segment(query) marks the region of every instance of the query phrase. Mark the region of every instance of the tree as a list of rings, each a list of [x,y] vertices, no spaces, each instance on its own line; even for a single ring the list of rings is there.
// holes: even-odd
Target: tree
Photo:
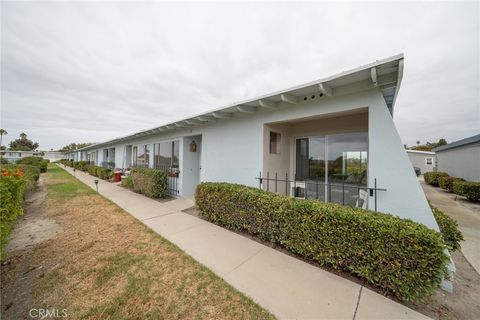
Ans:
[[[8,135],[8,132],[6,130],[2,129],[0,129],[0,149],[2,145],[3,137],[4,135]]]
[[[443,138],[439,139],[439,140],[436,147],[442,146],[447,144],[447,141],[444,139]]]
[[[411,148],[414,150],[426,151],[430,151],[435,148],[444,145],[448,144],[447,143],[446,139],[442,138],[437,142],[433,142],[433,143],[427,141],[425,145],[419,145],[420,141],[417,141],[417,146]]]
[[[37,149],[39,145],[37,142],[33,142],[32,140],[28,139],[26,134],[25,133],[21,133],[19,138],[10,142],[9,147],[10,145],[10,150],[17,151],[32,151]]]
[[[65,146],[58,150],[58,151],[63,152],[67,152],[72,151],[86,147],[93,144],[93,143],[72,143],[70,144]]]

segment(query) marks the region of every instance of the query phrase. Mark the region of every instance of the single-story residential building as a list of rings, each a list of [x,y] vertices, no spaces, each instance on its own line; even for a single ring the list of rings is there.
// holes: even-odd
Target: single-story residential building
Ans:
[[[393,121],[395,102],[401,84],[404,65],[404,55],[397,55],[358,68],[305,84],[246,100],[137,133],[89,146],[67,154],[68,159],[89,161],[94,164],[119,168],[146,167],[167,170],[174,181],[170,181],[170,191],[181,196],[193,196],[196,186],[202,181],[238,183],[292,196],[312,198],[372,209],[393,214],[422,223],[438,231],[437,225],[402,143]]]
[[[443,146],[438,147],[432,150],[436,152],[437,158],[437,167],[438,171],[449,173],[450,176],[462,178],[468,181],[480,182],[480,134],[453,142]]]
[[[56,161],[60,160],[64,158],[64,154],[62,152],[56,151],[19,151],[6,150],[2,150],[0,153],[1,157],[6,160],[13,163],[23,158],[33,156],[41,157],[45,159],[52,161]]]
[[[413,167],[419,168],[421,173],[422,174],[426,172],[430,172],[435,170],[436,166],[436,156],[435,152],[428,151],[414,150],[407,149],[406,151],[411,162]]]

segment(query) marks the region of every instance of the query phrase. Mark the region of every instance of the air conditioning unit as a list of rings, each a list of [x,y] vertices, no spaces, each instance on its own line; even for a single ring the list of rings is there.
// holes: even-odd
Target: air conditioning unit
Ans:
[[[293,197],[305,199],[306,197],[306,186],[304,181],[297,181],[291,184],[291,191],[290,195]]]

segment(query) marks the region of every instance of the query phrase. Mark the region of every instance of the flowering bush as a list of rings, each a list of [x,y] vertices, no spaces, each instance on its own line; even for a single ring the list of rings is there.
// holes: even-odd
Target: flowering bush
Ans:
[[[2,169],[0,175],[0,254],[0,260],[4,260],[5,256],[5,249],[8,237],[12,230],[17,217],[23,213],[23,197],[24,199],[26,181],[23,177],[23,171],[19,169],[14,171]]]

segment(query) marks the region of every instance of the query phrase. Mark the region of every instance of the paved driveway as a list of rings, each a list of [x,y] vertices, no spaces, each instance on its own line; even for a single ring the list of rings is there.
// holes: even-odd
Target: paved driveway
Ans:
[[[440,188],[433,187],[425,183],[421,179],[421,184],[427,197],[433,205],[457,221],[460,229],[464,235],[465,241],[461,243],[461,250],[466,259],[467,259],[477,272],[480,273],[480,204],[476,204],[463,199],[451,193],[447,192]]]

